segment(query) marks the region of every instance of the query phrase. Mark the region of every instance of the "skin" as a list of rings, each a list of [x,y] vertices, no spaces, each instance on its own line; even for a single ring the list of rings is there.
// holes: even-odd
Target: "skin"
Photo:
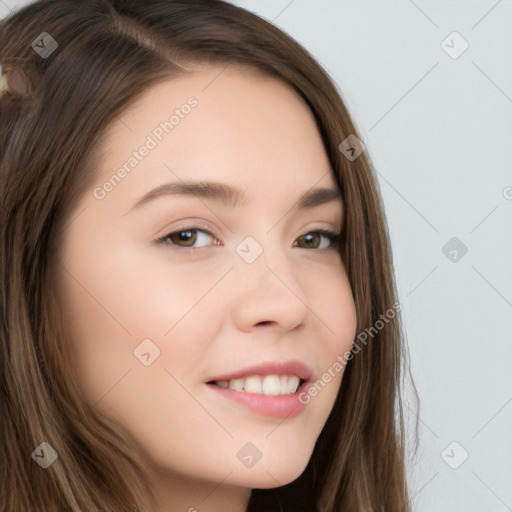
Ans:
[[[319,250],[330,245],[322,236],[307,244],[301,237],[318,229],[338,230],[343,207],[340,199],[305,210],[290,210],[299,195],[314,187],[337,188],[312,112],[292,88],[278,80],[241,66],[219,67],[209,65],[195,68],[193,73],[152,86],[112,124],[103,143],[101,160],[93,186],[86,190],[61,238],[62,256],[56,271],[55,289],[67,335],[76,354],[78,376],[87,404],[116,423],[132,437],[153,468],[148,476],[157,497],[152,512],[245,512],[252,488],[273,488],[294,481],[304,470],[338,393],[343,372],[338,373],[298,416],[282,419],[259,415],[214,393],[205,383],[216,376],[264,361],[298,359],[309,364],[318,379],[352,345],[356,327],[356,312],[344,264],[336,249]],[[164,196],[130,212],[141,195],[162,184],[190,179],[214,180],[243,188],[249,201],[245,206],[234,206],[212,199],[180,195]],[[101,200],[93,195],[146,139],[149,133],[193,95],[199,103],[157,146]],[[235,250],[245,236],[252,236],[264,251],[253,263],[247,263]],[[160,348],[160,356],[146,367],[133,353],[145,338]],[[249,441],[261,451],[263,457],[249,469],[235,455]],[[154,241],[168,234],[198,227],[214,234],[198,231],[195,243],[183,242],[177,237],[155,246]],[[173,250],[178,244],[185,252]],[[194,253],[189,246],[202,248]]]

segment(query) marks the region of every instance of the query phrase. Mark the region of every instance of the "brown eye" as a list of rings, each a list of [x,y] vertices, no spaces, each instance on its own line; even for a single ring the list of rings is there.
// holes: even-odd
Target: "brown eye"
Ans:
[[[167,238],[172,241],[172,243],[178,245],[183,242],[185,246],[189,247],[193,245],[197,239],[197,235],[196,230],[184,230],[178,231],[167,235]]]
[[[323,250],[326,249],[333,249],[337,248],[337,243],[340,239],[340,235],[341,234],[326,230],[317,230],[305,234],[298,238],[298,240],[303,240],[306,246],[300,248],[315,249]],[[327,239],[328,241],[327,246],[321,247],[317,246],[322,243],[322,238]]]
[[[317,243],[319,243],[322,236],[315,232],[314,233],[310,233],[306,234],[299,238],[300,241],[302,239],[305,243],[307,247],[305,248],[316,248]]]
[[[180,251],[185,251],[189,252],[205,248],[209,245],[218,245],[218,241],[213,234],[206,230],[192,227],[193,228],[185,228],[169,233],[157,241],[157,243],[164,243],[171,247],[173,250]],[[208,239],[212,239],[216,241],[212,244],[208,243]],[[199,242],[203,244],[199,246],[194,246]]]

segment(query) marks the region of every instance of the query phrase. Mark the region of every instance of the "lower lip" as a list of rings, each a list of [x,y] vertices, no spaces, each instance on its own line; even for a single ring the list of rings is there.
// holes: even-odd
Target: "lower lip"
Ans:
[[[269,417],[280,418],[287,418],[299,415],[305,408],[308,403],[304,404],[299,401],[299,395],[309,388],[309,382],[304,382],[294,394],[284,395],[267,395],[242,391],[238,391],[227,388],[223,388],[214,384],[207,384],[207,386],[218,393],[225,398],[245,406],[255,413]]]

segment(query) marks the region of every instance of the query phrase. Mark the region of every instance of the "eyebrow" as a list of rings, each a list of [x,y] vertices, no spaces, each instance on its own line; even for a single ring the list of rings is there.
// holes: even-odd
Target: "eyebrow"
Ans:
[[[181,182],[167,183],[162,185],[150,191],[137,200],[135,204],[129,209],[128,213],[138,209],[147,204],[157,199],[172,195],[177,195],[196,196],[221,202],[231,205],[233,207],[247,205],[247,195],[243,189],[218,182],[206,181],[191,181],[185,182]],[[307,191],[298,198],[291,209],[300,210],[315,207],[336,200],[341,200],[342,196],[340,190],[336,188],[315,188]]]

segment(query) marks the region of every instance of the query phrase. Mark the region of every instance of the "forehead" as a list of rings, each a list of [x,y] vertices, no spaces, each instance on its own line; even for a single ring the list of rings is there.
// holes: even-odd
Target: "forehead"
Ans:
[[[127,108],[109,128],[102,142],[98,183],[104,182],[131,158],[136,150],[144,145],[153,147],[129,172],[129,179],[124,179],[123,190],[128,195],[143,191],[166,182],[182,179],[198,179],[222,181],[264,196],[285,189],[292,195],[314,186],[335,186],[330,164],[313,115],[306,104],[289,84],[246,66],[209,66],[195,67],[191,72],[151,86]]]

